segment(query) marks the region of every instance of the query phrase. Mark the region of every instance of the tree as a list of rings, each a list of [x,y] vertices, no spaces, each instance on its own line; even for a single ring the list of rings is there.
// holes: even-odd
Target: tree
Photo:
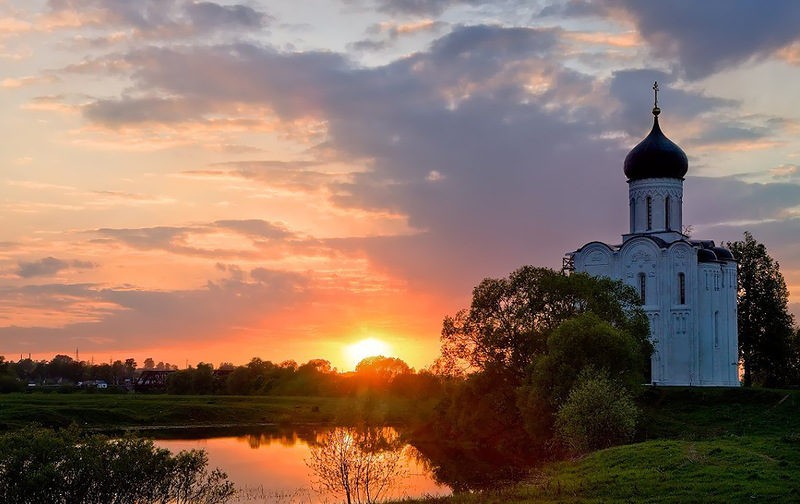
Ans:
[[[506,453],[540,451],[545,449],[552,434],[553,416],[568,394],[580,373],[588,367],[605,370],[629,384],[639,383],[646,378],[652,346],[649,340],[649,325],[638,295],[634,289],[620,282],[579,273],[566,276],[550,269],[525,266],[500,279],[485,278],[474,290],[470,308],[444,320],[442,335],[442,358],[436,366],[450,375],[461,364],[471,372],[466,380],[449,387],[450,394],[438,405],[432,428],[447,439],[464,438],[483,446],[501,446]]]
[[[482,370],[491,367],[504,370],[520,381],[527,375],[535,359],[546,351],[547,338],[552,331],[567,319],[584,312],[592,312],[612,326],[627,332],[639,342],[645,354],[649,357],[651,348],[648,338],[649,326],[638,295],[632,288],[620,282],[579,273],[566,276],[547,268],[525,266],[500,279],[488,278],[475,287],[470,308],[444,320],[442,332],[442,355],[447,364],[441,367],[456,367],[455,362],[475,370]]]
[[[784,386],[789,384],[792,353],[797,350],[792,348],[793,318],[788,309],[788,290],[778,264],[767,252],[766,247],[755,240],[749,232],[745,232],[743,241],[728,242],[727,246],[738,263],[738,324],[739,356],[744,369],[744,386],[756,384],[769,387]]]
[[[626,394],[644,381],[645,361],[649,359],[650,353],[642,354],[642,343],[627,332],[616,328],[604,321],[593,312],[587,312],[568,319],[552,332],[547,341],[547,352],[537,358],[526,386],[520,387],[517,393],[517,404],[522,413],[527,432],[535,439],[546,439],[552,430],[555,414],[571,396],[581,376],[590,372],[600,373],[614,380]],[[609,401],[616,399],[608,396]]]
[[[392,379],[399,375],[406,374],[410,374],[412,371],[408,364],[401,359],[394,357],[386,357],[381,355],[364,358],[357,364],[355,369],[356,373],[366,375],[373,375],[388,380]]]
[[[382,500],[396,479],[401,478],[406,472],[401,463],[402,445],[396,432],[390,429],[368,427],[360,429],[349,427],[338,427],[329,431],[312,447],[306,463],[316,476],[316,487],[322,493],[330,493],[344,496],[348,504],[370,504]]]
[[[632,388],[644,381],[643,357],[640,353],[641,346],[637,340],[626,332],[615,328],[590,311],[563,322],[549,337],[547,343],[547,353],[536,361],[532,378],[533,382],[546,391],[555,406],[560,405],[570,392],[580,373],[588,367],[606,373],[612,378]]]
[[[125,369],[126,378],[133,379],[135,371],[136,371],[137,365],[136,361],[132,358],[127,358],[124,363]]]

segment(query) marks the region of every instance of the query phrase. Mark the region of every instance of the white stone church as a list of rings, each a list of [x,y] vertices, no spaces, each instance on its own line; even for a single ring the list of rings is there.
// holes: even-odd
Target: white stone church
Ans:
[[[683,150],[664,135],[659,127],[658,88],[655,84],[656,100],[653,110],[654,123],[650,134],[629,152],[624,162],[624,170],[629,186],[630,226],[628,234],[622,234],[622,245],[611,245],[597,241],[588,243],[576,251],[567,254],[567,260],[575,271],[622,280],[639,292],[650,323],[651,335],[655,350],[652,359],[651,380],[653,384],[679,386],[739,386],[737,318],[737,264],[729,251],[715,245],[713,241],[691,239],[682,232],[682,205],[684,177],[688,169],[688,159]]]

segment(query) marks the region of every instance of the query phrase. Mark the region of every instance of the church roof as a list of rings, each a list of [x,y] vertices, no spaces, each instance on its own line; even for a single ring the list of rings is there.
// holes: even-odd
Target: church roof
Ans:
[[[657,101],[657,93],[658,89],[657,84],[653,86],[656,91],[656,101],[653,109],[654,121],[653,126],[648,136],[644,139],[629,152],[624,161],[624,172],[629,181],[653,178],[672,178],[683,179],[688,170],[688,158],[682,149],[664,135],[659,126],[658,117],[660,110]]]

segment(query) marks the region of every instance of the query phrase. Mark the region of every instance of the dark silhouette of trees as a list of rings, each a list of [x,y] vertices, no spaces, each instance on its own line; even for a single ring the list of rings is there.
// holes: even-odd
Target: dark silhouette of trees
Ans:
[[[57,388],[66,392],[83,383],[82,387],[97,391],[95,381],[105,381],[109,387],[100,390],[108,392],[122,392],[131,390],[142,372],[173,371],[165,377],[164,385],[149,383],[138,391],[152,393],[193,394],[277,395],[324,396],[343,396],[371,392],[409,397],[421,396],[428,397],[438,394],[441,389],[441,379],[427,371],[416,373],[403,360],[392,357],[382,357],[365,360],[356,373],[340,373],[326,359],[312,359],[302,365],[292,361],[284,361],[278,364],[255,357],[247,365],[237,366],[231,363],[224,363],[216,370],[211,363],[200,362],[180,371],[176,366],[161,362],[155,364],[152,358],[145,359],[145,368],[137,369],[135,359],[117,360],[112,363],[91,364],[85,361],[76,361],[65,355],[57,355],[50,361],[38,361],[23,359],[16,362],[6,360],[0,355],[0,393]]]
[[[466,380],[451,382],[430,427],[438,437],[468,441],[484,446],[501,447],[507,454],[522,458],[537,450],[544,450],[552,434],[554,416],[568,396],[581,373],[588,369],[606,373],[616,386],[632,387],[646,379],[652,346],[649,340],[649,326],[636,291],[620,282],[579,273],[566,276],[549,269],[526,266],[513,272],[506,278],[483,280],[474,290],[470,308],[444,320],[442,332],[442,358],[437,367],[448,371],[460,369],[468,373]]]
[[[797,346],[794,337],[793,318],[788,309],[788,290],[778,264],[768,253],[764,245],[756,241],[749,232],[745,232],[743,240],[726,243],[738,263],[738,318],[739,354],[744,370],[744,386],[759,385],[769,387],[799,385],[795,380],[792,384],[793,369],[792,360],[796,361]]]
[[[562,322],[580,313],[593,312],[612,326],[629,333],[640,343],[643,352],[649,356],[651,348],[648,338],[648,322],[640,306],[640,299],[630,287],[606,278],[596,278],[580,273],[566,276],[546,268],[525,266],[513,272],[506,278],[487,278],[474,288],[471,307],[443,320],[442,345],[443,367],[482,370],[490,366],[497,370],[503,369],[520,381],[524,379],[535,359],[546,350],[547,337]]]

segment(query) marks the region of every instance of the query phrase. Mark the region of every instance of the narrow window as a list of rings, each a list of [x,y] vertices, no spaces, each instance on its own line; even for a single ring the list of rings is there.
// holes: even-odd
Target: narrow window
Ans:
[[[685,281],[685,274],[681,272],[678,276],[679,278],[679,304],[683,305],[686,304]]]
[[[651,196],[647,196],[646,200],[647,220],[647,229],[648,231],[652,229],[652,200]]]
[[[646,277],[645,273],[640,273],[639,276],[639,286],[641,301],[644,306],[646,303]]]
[[[631,198],[630,203],[630,216],[631,228],[631,232],[635,232],[636,230],[636,202],[634,198]]]
[[[670,217],[670,198],[668,195],[665,199],[665,226],[666,230],[670,230],[671,228]]]
[[[713,323],[714,325],[713,329],[714,331],[714,344],[715,348],[719,348],[719,312],[715,310],[714,315]]]

